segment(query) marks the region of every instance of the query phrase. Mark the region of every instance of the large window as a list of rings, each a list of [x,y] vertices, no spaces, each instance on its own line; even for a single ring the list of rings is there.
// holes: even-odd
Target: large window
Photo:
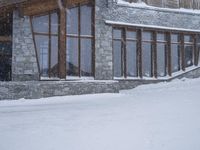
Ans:
[[[2,16],[0,16],[0,81],[7,81],[11,80],[11,73],[12,55],[12,14],[10,13],[6,13]]]
[[[94,26],[93,22],[94,18],[93,13],[93,5],[89,3],[83,4],[78,3],[76,6],[70,7],[65,11],[59,10],[54,12],[50,12],[46,14],[32,17],[32,24],[34,36],[35,45],[37,50],[37,55],[40,71],[40,76],[43,77],[53,78],[58,77],[63,78],[63,73],[66,78],[73,76],[74,77],[88,77],[94,75],[94,41]]]
[[[66,25],[67,33],[66,37],[67,42],[66,53],[66,58],[67,66],[66,64],[67,75],[70,76],[80,76],[78,77],[85,76],[93,76],[93,63],[92,65],[93,59],[93,37],[94,39],[93,32],[93,24],[92,7],[89,5],[83,5],[77,7],[69,8],[67,12],[67,21]]]
[[[135,77],[146,78],[159,78],[164,77],[168,75],[170,76],[177,72],[181,70],[185,71],[186,68],[194,65],[198,65],[200,58],[200,48],[199,35],[195,33],[179,32],[158,30],[143,28],[113,27],[113,61],[114,77],[121,78],[131,78]]]
[[[55,13],[50,13],[46,15],[40,16],[34,16],[32,19],[33,28],[35,43],[37,51],[37,56],[39,64],[40,72],[40,76],[43,77],[58,77],[58,15],[55,11]]]

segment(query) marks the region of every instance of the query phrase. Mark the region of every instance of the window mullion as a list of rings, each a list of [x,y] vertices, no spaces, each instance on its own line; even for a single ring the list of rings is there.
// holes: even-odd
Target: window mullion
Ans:
[[[49,45],[48,52],[49,50],[49,55],[48,60],[49,58],[48,63],[48,74],[50,78],[51,76],[51,15],[49,12],[49,27],[48,25],[49,29],[49,34],[48,35],[49,41]]]
[[[81,10],[80,5],[79,3],[78,10],[78,68],[79,74],[78,72],[80,78],[81,76]]]

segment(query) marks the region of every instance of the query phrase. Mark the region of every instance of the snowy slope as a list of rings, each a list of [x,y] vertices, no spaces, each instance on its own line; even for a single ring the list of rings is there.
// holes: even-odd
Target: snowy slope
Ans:
[[[123,91],[119,94],[104,94],[77,96],[73,96],[59,97],[35,100],[4,101],[0,102],[0,150],[135,150],[200,150],[200,79],[196,79],[190,80],[186,79],[184,80],[178,80],[168,83],[164,83],[141,86],[133,90]]]

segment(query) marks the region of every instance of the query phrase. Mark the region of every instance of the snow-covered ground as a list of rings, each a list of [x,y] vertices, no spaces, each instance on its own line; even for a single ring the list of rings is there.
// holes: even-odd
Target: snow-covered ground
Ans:
[[[200,150],[200,79],[194,79],[192,80],[186,79],[184,80],[177,80],[170,83],[164,83],[141,86],[133,90],[123,91],[119,94],[104,94],[77,96],[58,97],[36,100],[0,101],[0,150]]]

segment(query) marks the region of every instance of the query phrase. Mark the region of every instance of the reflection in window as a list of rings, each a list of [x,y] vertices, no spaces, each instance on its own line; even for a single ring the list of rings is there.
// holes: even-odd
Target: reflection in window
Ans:
[[[126,54],[127,58],[126,62],[127,68],[127,76],[133,77],[137,77],[137,52],[136,41],[127,41],[126,48]]]
[[[78,39],[76,38],[72,38],[68,37],[67,40],[67,49],[66,54],[67,58],[66,56],[67,67],[66,65],[67,69],[67,75],[70,76],[78,76],[79,74],[79,65],[78,54],[79,56],[78,52],[79,54],[78,49]]]
[[[185,35],[184,38],[184,44],[185,58],[184,59],[185,63],[185,67],[188,67],[193,65],[193,48],[194,50],[193,43],[193,37],[189,35]]]
[[[67,74],[69,76],[79,76],[77,77],[86,76],[93,76],[93,41],[94,43],[93,38],[94,37],[93,32],[93,25],[92,10],[92,6],[88,5],[84,5],[75,7],[68,9],[66,17],[67,17],[67,24],[66,22],[67,33],[66,38],[67,36],[66,58],[67,66],[66,64]]]
[[[145,77],[151,77],[152,75],[152,37],[153,37],[151,32],[143,32],[142,35],[142,75]]]
[[[167,49],[166,40],[166,35],[163,33],[157,33],[157,47],[156,51],[157,55],[157,75],[158,77],[162,77],[166,76],[166,53]]]
[[[180,44],[180,35],[176,34],[171,34],[171,62],[172,72],[176,72],[180,70],[181,66],[180,68],[180,47],[181,49]]]
[[[43,77],[58,77],[58,17],[57,13],[52,13],[47,15],[41,16],[34,16],[32,19],[33,29],[36,47],[37,51],[37,55],[39,63],[40,69],[40,76]]]
[[[122,45],[121,46],[121,41],[115,41],[113,42],[113,46],[114,50],[113,48],[114,52],[113,50],[114,64],[114,76],[117,77],[121,77],[122,75],[122,53],[121,49]]]
[[[146,30],[142,28],[140,29],[136,28],[124,27],[115,27],[113,30],[113,59],[114,67],[113,65],[114,73],[114,77],[125,77],[123,78],[132,77],[139,77],[137,76],[144,77],[164,77],[178,71],[183,70],[187,67],[189,67],[195,64],[196,65],[200,63],[200,35],[196,35],[196,40],[194,40],[194,34],[184,33],[170,32],[158,31],[152,29]],[[196,49],[194,49],[194,45],[196,45]],[[197,56],[193,55],[197,53]]]
[[[74,34],[78,35],[78,11],[79,11],[78,7],[73,7],[75,8],[71,8],[67,10],[67,34]]]

